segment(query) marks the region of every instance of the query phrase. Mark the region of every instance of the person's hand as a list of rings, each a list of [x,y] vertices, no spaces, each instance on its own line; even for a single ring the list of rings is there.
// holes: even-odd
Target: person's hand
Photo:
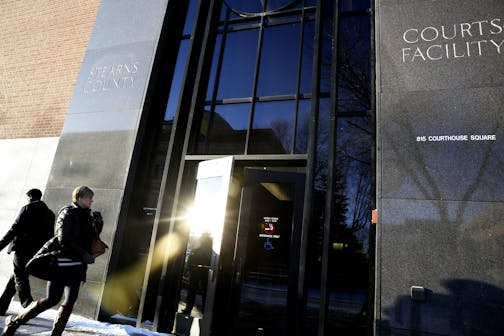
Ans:
[[[95,259],[92,255],[87,252],[84,252],[83,257],[83,259],[84,263],[89,264],[90,264],[94,263],[94,259]]]

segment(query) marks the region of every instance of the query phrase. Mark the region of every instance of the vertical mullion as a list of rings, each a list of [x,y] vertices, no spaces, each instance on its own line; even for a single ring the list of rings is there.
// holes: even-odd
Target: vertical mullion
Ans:
[[[329,293],[328,286],[329,252],[331,229],[331,224],[333,223],[335,215],[335,197],[334,192],[336,184],[336,173],[337,126],[338,87],[338,40],[339,32],[338,28],[339,20],[339,0],[334,0],[332,36],[333,36],[331,63],[331,85],[329,123],[330,134],[329,137],[328,163],[327,185],[326,196],[324,222],[324,229],[322,257],[321,297],[321,311],[319,323],[319,336],[324,335],[327,322],[328,303],[329,301],[328,297]]]
[[[373,139],[371,153],[371,209],[377,209],[376,190],[376,178],[377,174],[376,169],[376,150],[377,146],[376,141],[377,128],[376,119],[376,85],[376,55],[375,51],[376,47],[375,42],[375,0],[370,0],[370,37],[370,84],[369,82],[371,98],[370,96],[371,123],[373,131]],[[374,302],[372,298],[375,298],[376,264],[376,256],[378,255],[376,237],[376,225],[371,224],[369,235],[369,260],[373,267],[369,267],[368,302]],[[374,303],[376,304],[368,304],[368,317],[372,320],[374,319],[375,309],[381,305]],[[369,333],[371,335],[376,335],[375,324],[370,322]]]
[[[312,74],[312,96],[310,117],[309,134],[307,146],[307,158],[305,188],[303,211],[303,219],[301,237],[299,268],[299,278],[298,285],[296,289],[297,309],[297,315],[295,319],[300,334],[302,334],[303,318],[302,310],[306,303],[305,296],[305,286],[306,264],[308,240],[312,219],[314,191],[313,193],[315,175],[316,153],[318,126],[320,87],[320,73],[321,63],[320,59],[321,39],[322,32],[321,21],[322,0],[317,0],[316,8],[315,31],[313,39],[314,43]]]
[[[260,65],[260,60],[262,48],[262,43],[264,31],[264,15],[262,15],[261,18],[259,29],[258,43],[256,57],[255,73],[254,74],[252,90],[251,102],[249,118],[245,144],[245,150],[244,154],[247,155],[248,153],[250,137],[252,126],[255,106],[257,90],[258,80],[258,76]]]
[[[295,99],[294,122],[292,134],[291,150],[290,154],[295,154],[296,142],[297,128],[299,108],[300,86],[301,79],[302,63],[302,59],[304,43],[304,13],[305,13],[304,9],[305,7],[303,6],[301,14],[300,25],[300,39],[298,55],[297,79],[296,88]]]
[[[226,19],[223,28],[222,39],[219,53],[217,66],[215,79],[214,84],[214,89],[212,94],[210,111],[209,112],[207,127],[207,137],[205,138],[204,149],[203,151],[206,155],[208,152],[208,137],[210,134],[211,129],[215,110],[216,100],[220,79],[222,67],[223,59],[224,52],[227,38],[227,30],[230,12],[229,6],[226,11]]]

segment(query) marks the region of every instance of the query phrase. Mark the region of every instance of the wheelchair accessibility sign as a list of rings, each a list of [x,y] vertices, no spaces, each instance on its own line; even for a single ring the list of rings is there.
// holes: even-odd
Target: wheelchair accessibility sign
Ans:
[[[263,222],[261,226],[261,232],[259,235],[260,238],[266,238],[266,240],[263,244],[263,248],[267,251],[271,251],[275,249],[272,239],[276,239],[280,238],[280,235],[275,233],[277,230],[278,221],[278,217],[263,217]]]

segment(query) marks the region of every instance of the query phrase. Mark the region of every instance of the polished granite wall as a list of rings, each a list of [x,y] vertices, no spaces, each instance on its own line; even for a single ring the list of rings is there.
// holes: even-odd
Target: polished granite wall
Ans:
[[[81,67],[47,184],[45,199],[52,208],[58,209],[70,202],[72,190],[78,185],[88,185],[95,191],[94,209],[101,211],[104,217],[105,225],[102,238],[111,243],[117,230],[119,212],[123,198],[140,121],[146,98],[147,87],[168,0],[155,0],[145,1],[126,0],[122,1],[102,1],[88,46]],[[111,250],[88,268],[88,280],[82,288],[76,310],[81,314],[91,317],[97,316]],[[42,292],[40,285],[36,290]]]
[[[379,211],[376,292],[377,335],[501,335],[504,330],[504,309],[504,11],[504,2],[500,0],[447,0],[443,1],[413,0],[376,0],[378,146],[378,203]],[[411,286],[419,286],[425,289],[417,299],[411,296]]]

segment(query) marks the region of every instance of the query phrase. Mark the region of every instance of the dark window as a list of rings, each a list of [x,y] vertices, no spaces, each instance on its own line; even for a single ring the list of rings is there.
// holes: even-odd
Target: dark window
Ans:
[[[250,104],[229,104],[225,105],[219,105],[215,106],[215,111],[211,114],[205,109],[205,117],[201,129],[200,138],[198,144],[198,153],[213,154],[243,154],[245,150],[245,143],[248,125],[250,110]]]
[[[340,18],[339,26],[340,26],[339,46],[338,69],[339,73],[338,92],[339,99],[338,104],[338,109],[340,113],[345,112],[364,112],[370,109],[371,99],[370,58],[370,19],[368,15],[358,15]]]
[[[297,123],[295,143],[295,154],[302,154],[306,153],[307,149],[310,118],[311,106],[311,100],[299,100],[298,110]]]
[[[250,97],[252,94],[252,88],[256,58],[258,38],[258,30],[254,29],[228,33],[225,43],[222,70],[220,76],[217,98],[219,100],[230,98]]]
[[[261,58],[259,72],[259,79],[257,93],[258,96],[266,96],[292,94],[296,94],[297,71],[299,48],[299,44],[300,24],[289,24],[279,26],[269,27],[264,30],[263,43],[261,53]]]
[[[268,102],[256,104],[255,109],[252,128],[250,136],[249,154],[287,154],[291,152],[292,142],[294,113],[295,111],[295,101],[281,101],[279,102]]]

